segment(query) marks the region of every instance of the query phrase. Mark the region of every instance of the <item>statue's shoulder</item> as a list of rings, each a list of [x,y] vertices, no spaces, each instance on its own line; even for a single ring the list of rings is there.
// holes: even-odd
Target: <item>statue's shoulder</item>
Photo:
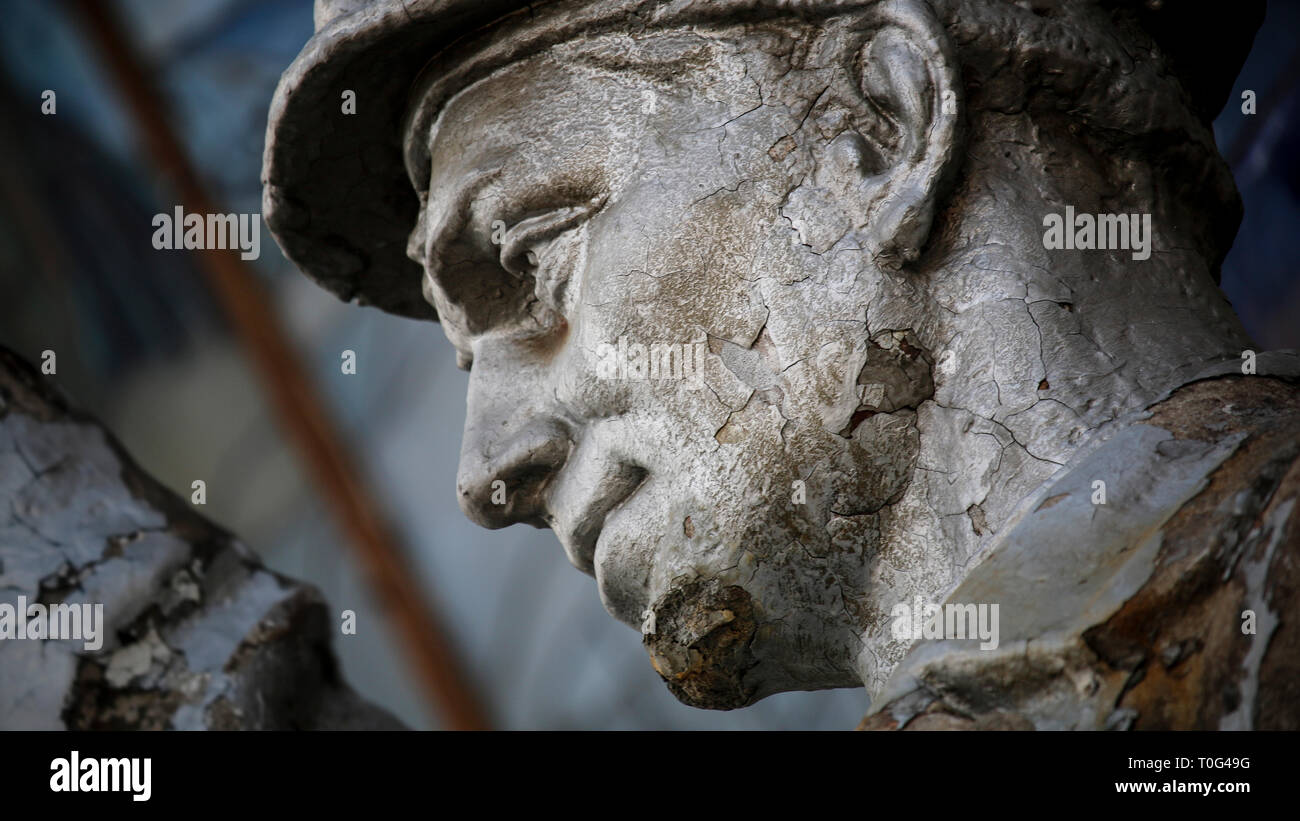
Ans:
[[[1116,427],[1026,503],[982,560],[947,598],[948,603],[1000,603],[1000,641],[993,651],[960,641],[922,642],[911,648],[861,727],[865,728],[1300,729],[1300,622],[1290,615],[1300,612],[1300,378],[1294,357],[1276,357],[1253,375],[1227,369],[1191,380]]]

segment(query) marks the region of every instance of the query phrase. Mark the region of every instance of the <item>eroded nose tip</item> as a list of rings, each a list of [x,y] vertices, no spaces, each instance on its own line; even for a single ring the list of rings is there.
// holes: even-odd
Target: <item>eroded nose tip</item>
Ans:
[[[571,446],[568,430],[553,420],[537,420],[500,442],[494,442],[491,438],[467,435],[462,453],[457,485],[458,498],[462,511],[473,521],[483,527],[494,529],[525,522],[540,527],[547,526],[544,493],[551,478],[565,465]]]

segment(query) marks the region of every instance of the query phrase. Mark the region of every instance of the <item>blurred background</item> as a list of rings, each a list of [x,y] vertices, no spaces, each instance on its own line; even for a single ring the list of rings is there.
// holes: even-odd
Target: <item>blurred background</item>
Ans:
[[[294,447],[238,332],[193,253],[156,252],[149,220],[181,202],[164,157],[144,142],[138,116],[120,94],[77,2],[0,1],[0,342],[37,363],[44,349],[57,352],[58,382],[75,404],[101,418],[145,469],[186,499],[195,478],[207,482],[206,515],[240,536],[273,569],[319,586],[334,611],[355,610],[358,633],[334,639],[345,675],[359,692],[417,729],[447,726],[448,719],[370,590],[356,547],[338,525],[337,510]],[[439,617],[450,658],[493,727],[507,729],[852,729],[868,706],[863,691],[780,694],[746,710],[722,713],[682,707],[667,691],[648,663],[637,634],[603,612],[593,580],[571,568],[552,533],[521,526],[489,532],[470,525],[457,508],[454,488],[467,381],[439,327],[342,304],[292,269],[264,227],[252,285],[261,288],[322,409],[392,529],[415,588]],[[312,33],[311,0],[101,0],[140,65],[198,180],[221,212],[260,213],[260,169],[267,110],[277,79]],[[1300,285],[1293,242],[1300,218],[1300,2],[1270,0],[1267,20],[1214,132],[1245,201],[1245,219],[1223,270],[1223,288],[1262,349],[1300,347]],[[1257,94],[1257,114],[1242,115],[1241,92]],[[343,350],[356,352],[356,374],[341,373]],[[42,114],[42,93],[55,91],[55,114]]]

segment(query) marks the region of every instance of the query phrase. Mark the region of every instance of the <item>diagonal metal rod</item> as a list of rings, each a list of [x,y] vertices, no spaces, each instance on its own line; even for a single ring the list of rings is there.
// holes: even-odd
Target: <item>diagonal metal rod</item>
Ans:
[[[380,604],[399,636],[424,688],[449,729],[485,729],[489,726],[482,708],[429,602],[416,584],[405,554],[360,475],[321,399],[303,376],[304,370],[273,310],[267,293],[250,267],[239,258],[237,250],[207,250],[196,252],[206,279],[253,365],[286,433],[348,536]],[[154,162],[173,187],[187,213],[214,213],[218,211],[165,114],[166,108],[108,3],[103,0],[73,0],[88,36],[95,43]]]

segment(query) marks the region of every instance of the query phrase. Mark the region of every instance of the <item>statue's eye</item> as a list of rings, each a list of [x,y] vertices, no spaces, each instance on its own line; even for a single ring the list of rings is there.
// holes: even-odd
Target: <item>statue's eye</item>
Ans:
[[[569,274],[567,262],[571,261],[566,254],[550,252],[557,239],[579,227],[603,205],[606,199],[602,196],[576,206],[553,209],[518,221],[506,230],[501,240],[500,265],[511,275],[520,279],[532,279],[538,296],[558,310],[561,306],[563,294]]]
[[[605,198],[601,196],[579,205],[554,209],[517,221],[506,230],[501,240],[500,263],[506,271],[519,278],[535,276],[546,246],[565,232],[580,225],[603,205]]]

